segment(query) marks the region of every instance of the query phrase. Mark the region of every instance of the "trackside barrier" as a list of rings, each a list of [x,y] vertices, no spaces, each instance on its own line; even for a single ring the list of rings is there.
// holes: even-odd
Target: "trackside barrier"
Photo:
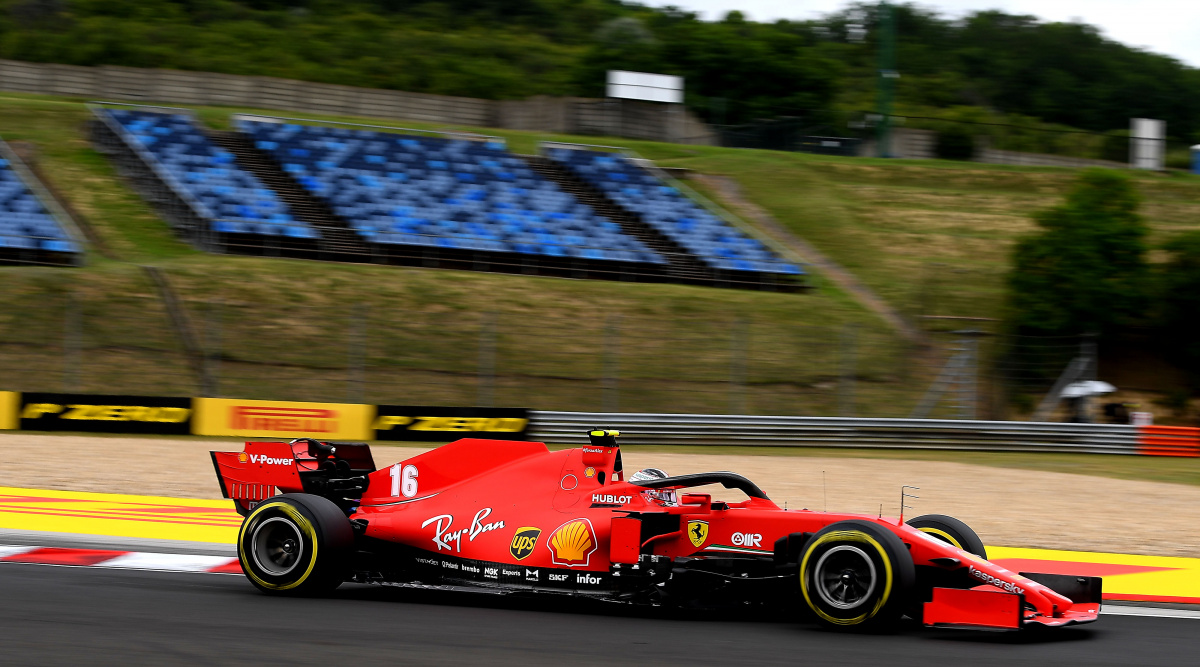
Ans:
[[[498,408],[376,405],[240,399],[13,392],[0,391],[0,430],[125,433],[221,436],[284,439],[309,436],[325,440],[390,440],[432,442],[446,442],[464,437],[491,439],[524,440],[530,419],[525,408]]]
[[[180,398],[101,395],[0,392],[0,430],[181,434],[281,438],[364,439],[446,442],[462,437],[543,441],[554,444],[586,445],[587,431],[599,426],[623,431],[622,444],[637,445],[825,447],[872,449],[911,449],[1010,452],[1047,452],[1200,457],[1200,428],[1183,427],[954,420],[942,420],[530,411],[520,408],[367,405],[212,398]]]
[[[1159,426],[1150,425],[1139,427],[1139,454],[1146,455],[1191,457],[1200,457],[1200,429],[1185,427]]]
[[[561,412],[533,411],[529,437],[534,440],[566,444],[584,444],[586,429],[602,426],[621,430],[623,444],[711,446],[715,445],[962,450],[973,451],[1049,452],[1144,455],[1200,456],[1200,429],[1180,427],[952,420],[878,419],[853,418]]]
[[[15,429],[19,427],[18,412],[20,396],[17,392],[0,391],[0,430]]]

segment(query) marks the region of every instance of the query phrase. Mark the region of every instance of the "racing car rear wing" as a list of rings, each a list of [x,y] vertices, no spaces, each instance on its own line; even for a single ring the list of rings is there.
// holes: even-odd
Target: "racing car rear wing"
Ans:
[[[367,484],[366,475],[376,470],[368,445],[360,443],[326,443],[311,439],[297,439],[290,442],[247,442],[242,452],[210,452],[224,497],[232,499],[239,513],[246,514],[261,501],[280,493],[309,493],[328,496],[335,501],[356,494],[361,495]]]

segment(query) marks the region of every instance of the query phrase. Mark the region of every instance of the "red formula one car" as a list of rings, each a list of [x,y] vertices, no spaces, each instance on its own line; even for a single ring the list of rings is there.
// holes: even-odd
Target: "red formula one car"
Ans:
[[[376,471],[368,446],[307,440],[247,443],[243,452],[212,452],[223,492],[245,517],[238,539],[238,555],[247,578],[265,593],[308,594],[328,591],[347,581],[408,586],[488,589],[501,592],[558,593],[648,604],[700,606],[801,603],[825,624],[838,627],[879,627],[908,615],[927,625],[1014,629],[1032,625],[1059,626],[1096,621],[1102,599],[1100,578],[1011,572],[987,561],[983,545],[971,529],[953,518],[931,515],[903,522],[885,517],[781,509],[753,482],[731,471],[671,476],[638,473],[625,480],[615,431],[596,430],[589,446],[552,452],[542,443],[463,439]],[[742,492],[746,499],[726,502],[690,489],[716,484]]]

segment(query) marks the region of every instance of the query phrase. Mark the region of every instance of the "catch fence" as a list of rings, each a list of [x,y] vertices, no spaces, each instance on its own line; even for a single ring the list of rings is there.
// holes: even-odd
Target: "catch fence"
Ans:
[[[1025,418],[1081,347],[1077,341],[1052,341],[1042,357],[1024,357],[1024,366],[1006,366],[1000,352],[1010,348],[1011,338],[934,335],[928,348],[916,347],[871,322],[788,325],[761,317],[704,317],[632,310],[601,313],[563,307],[552,319],[533,317],[509,306],[462,308],[438,306],[438,293],[374,294],[372,301],[348,297],[334,285],[328,294],[280,297],[288,278],[234,292],[209,282],[202,267],[193,274],[170,276],[179,299],[163,300],[150,272],[110,273],[72,282],[68,273],[53,284],[17,284],[0,318],[0,374],[4,389],[17,391],[174,396],[200,396],[345,403],[463,406],[525,406],[543,410],[654,413],[812,415],[891,418]],[[1013,410],[1010,391],[1027,391],[1027,410]],[[975,340],[964,361],[963,340]]]
[[[919,116],[889,115],[889,140],[882,150],[879,141],[879,127],[883,117],[876,112],[862,111],[847,115],[812,109],[800,114],[760,119],[743,125],[712,125],[721,146],[815,153],[829,155],[915,159],[943,159],[1029,166],[1128,168],[1133,161],[1130,132],[1126,130],[1098,132],[1045,123],[1022,124]],[[1164,167],[1170,169],[1191,169],[1191,142],[1179,136],[1160,139],[1139,139],[1140,143],[1159,144]]]
[[[310,82],[268,77],[104,65],[92,67],[0,60],[0,90],[85,98],[96,98],[137,102],[285,110],[324,115],[346,115],[478,127],[489,127],[566,134],[594,134],[704,145],[714,144],[713,134],[705,124],[680,105],[625,100],[537,97],[524,100],[489,100]]]

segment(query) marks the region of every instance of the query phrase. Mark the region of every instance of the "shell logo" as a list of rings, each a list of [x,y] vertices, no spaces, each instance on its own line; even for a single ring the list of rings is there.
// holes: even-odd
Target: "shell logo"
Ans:
[[[597,550],[597,542],[593,528],[589,520],[584,518],[570,520],[557,528],[551,535],[547,543],[547,547],[551,552],[553,564],[571,567],[588,565],[591,554]]]
[[[238,452],[238,461],[241,463],[247,463],[249,460],[249,455],[245,452]]]

